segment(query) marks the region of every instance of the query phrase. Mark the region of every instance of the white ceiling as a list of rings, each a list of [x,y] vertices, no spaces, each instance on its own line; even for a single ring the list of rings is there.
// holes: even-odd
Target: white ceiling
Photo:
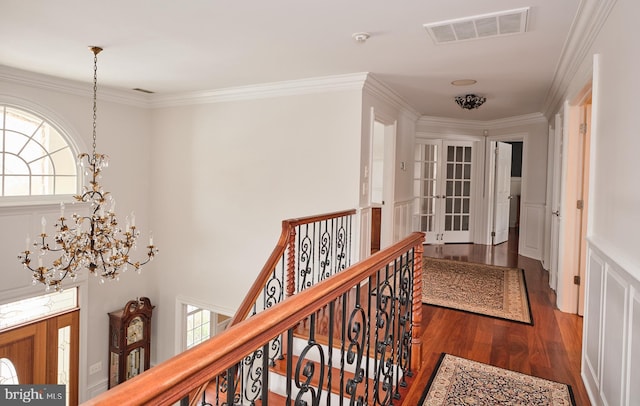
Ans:
[[[143,88],[164,95],[369,71],[393,89],[422,115],[479,120],[490,120],[541,112],[555,76],[565,43],[582,0],[306,0],[0,0],[0,64],[30,71],[87,82],[92,80],[92,55],[86,46],[97,45],[105,49],[99,56],[99,85],[126,89]],[[436,46],[422,24],[514,9],[530,6],[527,33]],[[487,97],[487,103],[477,110],[463,110],[454,103],[453,96],[472,93]],[[365,44],[357,44],[351,35],[362,30],[372,35]],[[466,87],[451,86],[451,80],[476,79],[478,84]]]

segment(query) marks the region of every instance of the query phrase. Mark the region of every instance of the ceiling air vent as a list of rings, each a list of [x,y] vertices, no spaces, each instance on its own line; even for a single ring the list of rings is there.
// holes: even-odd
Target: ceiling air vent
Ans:
[[[430,35],[436,44],[448,43],[516,34],[525,32],[527,27],[527,20],[529,7],[463,18],[424,24],[424,27]]]

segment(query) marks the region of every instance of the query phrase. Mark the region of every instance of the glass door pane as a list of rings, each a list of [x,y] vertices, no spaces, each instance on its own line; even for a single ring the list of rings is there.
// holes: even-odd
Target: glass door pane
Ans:
[[[415,152],[414,179],[414,193],[416,197],[416,208],[415,212],[416,220],[416,230],[426,232],[428,236],[436,230],[437,201],[438,195],[437,196],[438,157],[439,149],[437,144],[417,144]]]
[[[470,231],[470,225],[471,182],[472,146],[451,145],[447,145],[445,168],[446,177],[445,183],[444,231]]]
[[[71,326],[66,326],[58,329],[58,379],[57,383],[66,387],[66,404],[69,405],[70,393],[69,394],[71,381],[70,377],[71,373]]]

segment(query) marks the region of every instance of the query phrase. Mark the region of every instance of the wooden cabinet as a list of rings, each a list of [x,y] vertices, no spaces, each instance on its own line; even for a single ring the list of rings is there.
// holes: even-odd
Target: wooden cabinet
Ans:
[[[109,382],[108,387],[110,388],[147,370],[150,366],[150,347],[151,325],[153,306],[148,298],[144,297],[128,302],[123,309],[109,313]]]

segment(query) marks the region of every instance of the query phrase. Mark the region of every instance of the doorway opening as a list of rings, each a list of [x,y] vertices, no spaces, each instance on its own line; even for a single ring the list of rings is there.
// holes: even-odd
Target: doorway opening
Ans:
[[[372,253],[393,243],[394,227],[394,193],[396,137],[396,122],[392,120],[386,120],[372,111],[371,138],[371,152],[369,165],[370,171],[370,179],[371,237],[370,249]]]
[[[489,136],[485,158],[487,166],[486,211],[486,233],[484,240],[489,245],[496,245],[506,242],[514,232],[519,234],[520,226],[520,217],[522,200],[522,194],[525,185],[524,166],[526,143],[526,133],[494,137]]]

